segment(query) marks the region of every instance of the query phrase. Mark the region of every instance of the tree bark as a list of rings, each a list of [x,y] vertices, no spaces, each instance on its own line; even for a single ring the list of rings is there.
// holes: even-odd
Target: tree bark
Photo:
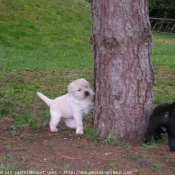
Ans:
[[[152,48],[152,36],[149,18],[148,4],[148,0],[92,0],[92,18],[93,24],[92,28],[91,43],[93,47],[94,57],[94,88],[96,93],[95,96],[94,123],[94,127],[97,127],[99,132],[102,137],[106,137],[111,133],[118,133],[118,137],[128,141],[131,140],[140,140],[145,132],[149,119],[152,108],[153,100],[153,75],[151,58]]]

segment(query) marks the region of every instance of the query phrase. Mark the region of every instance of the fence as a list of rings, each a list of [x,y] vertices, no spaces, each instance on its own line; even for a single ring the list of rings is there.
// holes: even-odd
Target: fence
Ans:
[[[150,18],[152,29],[152,31],[155,31],[168,33],[175,34],[175,19],[171,19],[159,18],[151,18],[153,17]]]

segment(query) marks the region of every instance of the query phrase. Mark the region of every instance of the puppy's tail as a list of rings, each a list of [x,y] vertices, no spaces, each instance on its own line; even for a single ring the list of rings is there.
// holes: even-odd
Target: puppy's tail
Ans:
[[[37,94],[40,98],[41,99],[50,107],[50,105],[52,101],[52,100],[47,97],[41,93],[39,92],[37,92]]]

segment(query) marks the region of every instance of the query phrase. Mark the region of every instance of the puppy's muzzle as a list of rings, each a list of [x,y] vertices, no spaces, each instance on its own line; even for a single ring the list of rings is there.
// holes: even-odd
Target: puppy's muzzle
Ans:
[[[84,93],[86,97],[90,95],[91,94],[87,91],[84,92]]]

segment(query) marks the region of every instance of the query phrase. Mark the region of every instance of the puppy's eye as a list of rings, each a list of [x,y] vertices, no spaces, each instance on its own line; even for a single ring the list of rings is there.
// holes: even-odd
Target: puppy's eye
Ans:
[[[88,88],[88,86],[85,86],[85,88]]]
[[[78,89],[78,91],[81,91],[81,89]]]

